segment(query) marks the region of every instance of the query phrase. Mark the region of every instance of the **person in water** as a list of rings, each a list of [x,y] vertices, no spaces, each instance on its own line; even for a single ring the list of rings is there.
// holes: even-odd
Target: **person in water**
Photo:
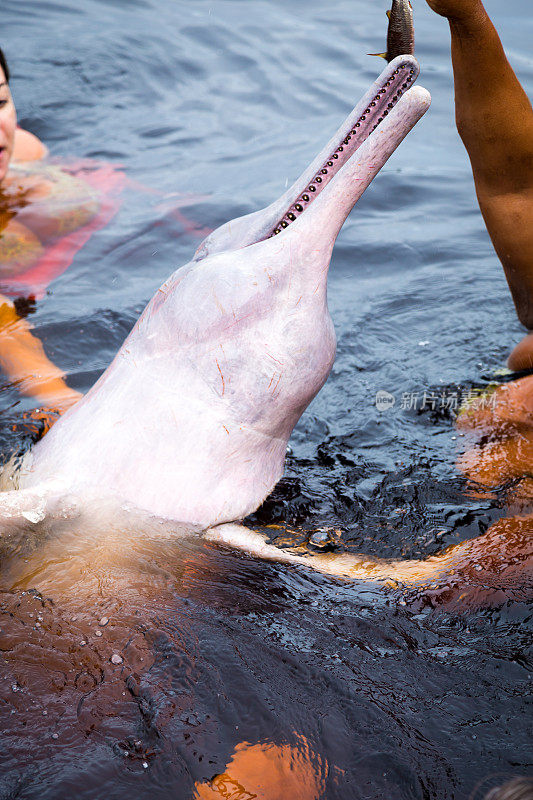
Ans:
[[[123,185],[123,174],[105,165],[83,164],[69,169],[53,163],[48,159],[48,149],[35,135],[18,127],[16,111],[9,85],[10,75],[4,54],[0,49],[0,366],[7,378],[21,393],[34,398],[44,407],[43,418],[49,423],[53,417],[47,409],[62,412],[78,400],[81,395],[67,385],[64,372],[54,365],[46,355],[42,344],[31,331],[31,327],[25,318],[24,307],[43,296],[49,283],[69,266],[74,256],[94,231],[106,224],[118,208],[116,198]]]

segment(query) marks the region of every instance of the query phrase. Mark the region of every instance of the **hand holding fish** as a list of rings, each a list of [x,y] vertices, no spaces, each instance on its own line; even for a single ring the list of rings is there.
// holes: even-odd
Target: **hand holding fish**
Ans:
[[[427,0],[429,7],[438,14],[454,21],[465,21],[475,18],[484,13],[483,5],[480,0]]]

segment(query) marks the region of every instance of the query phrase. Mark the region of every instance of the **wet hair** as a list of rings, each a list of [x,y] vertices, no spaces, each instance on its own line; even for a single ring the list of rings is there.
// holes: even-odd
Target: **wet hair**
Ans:
[[[7,83],[9,83],[10,76],[9,71],[5,57],[5,56],[2,50],[0,48],[0,66],[2,69],[4,73],[6,80]]]
[[[533,778],[521,777],[517,777],[499,787],[493,788],[485,796],[484,800],[533,800]]]

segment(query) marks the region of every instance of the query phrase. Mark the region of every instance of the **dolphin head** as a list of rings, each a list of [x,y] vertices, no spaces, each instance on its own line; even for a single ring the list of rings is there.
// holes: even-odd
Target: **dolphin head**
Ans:
[[[417,61],[408,55],[393,60],[322,151],[291,188],[267,208],[235,220],[215,230],[201,245],[193,261],[176,271],[155,293],[115,359],[89,393],[64,415],[34,449],[31,469],[23,484],[27,488],[37,486],[52,475],[72,490],[89,487],[101,494],[102,488],[160,516],[206,527],[242,518],[257,508],[282,475],[288,439],[301,414],[326,381],[335,357],[336,337],[327,306],[327,274],[335,239],[352,207],[403,138],[429,106],[430,97],[424,89],[411,88],[418,73]]]
[[[240,249],[275,236],[280,236],[298,221],[300,230],[308,235],[309,228],[322,222],[320,236],[336,236],[346,217],[366,188],[407,134],[429,107],[431,100],[429,93],[421,87],[412,88],[419,73],[419,64],[412,55],[400,55],[390,62],[327,144],[302,174],[282,196],[262,210],[231,220],[213,231],[200,245],[193,259],[199,261],[211,255]],[[323,224],[333,206],[338,210],[334,215],[335,224],[325,229]]]

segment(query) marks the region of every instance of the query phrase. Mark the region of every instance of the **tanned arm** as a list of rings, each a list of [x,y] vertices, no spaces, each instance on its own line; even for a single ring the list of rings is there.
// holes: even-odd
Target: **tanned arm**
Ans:
[[[64,411],[81,397],[80,393],[72,389],[65,383],[65,374],[47,358],[42,343],[31,332],[31,327],[26,320],[19,317],[11,301],[0,294],[0,367],[21,393],[33,397],[52,410]]]
[[[491,239],[503,265],[519,318],[526,328],[533,332],[533,108],[507,59],[497,32],[480,0],[426,0],[433,10],[448,18],[451,33],[457,128],[470,157],[479,204]],[[533,334],[529,334],[513,352],[509,360],[512,369],[533,368]]]

